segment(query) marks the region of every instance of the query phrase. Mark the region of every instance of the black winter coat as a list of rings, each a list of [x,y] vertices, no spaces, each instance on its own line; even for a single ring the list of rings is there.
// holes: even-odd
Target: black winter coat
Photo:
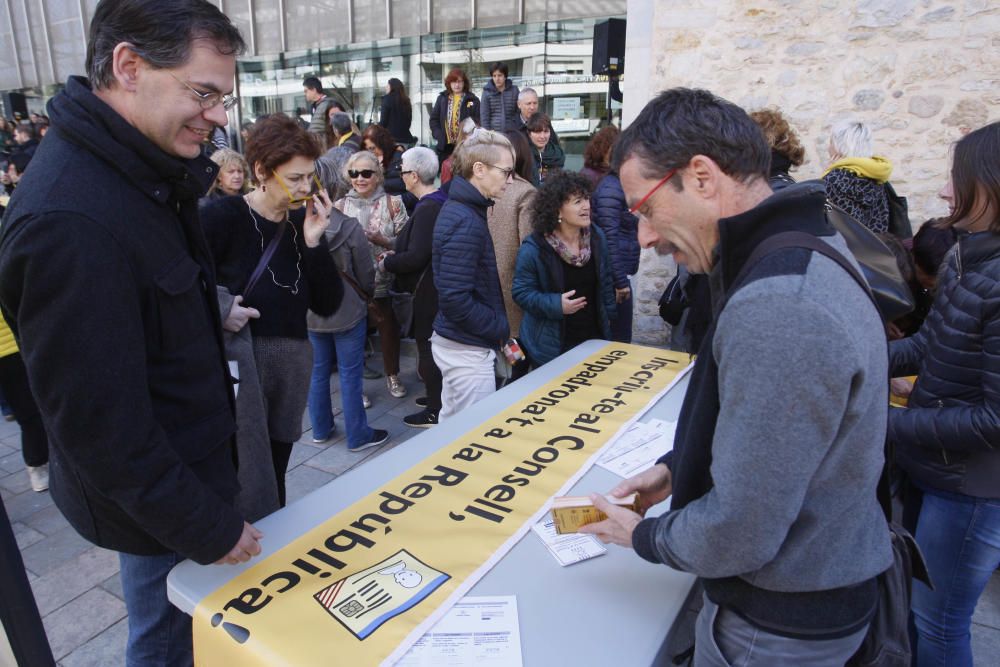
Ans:
[[[492,239],[487,225],[486,209],[494,203],[485,197],[470,183],[460,176],[455,176],[449,183],[449,198],[439,213],[434,231],[432,263],[435,285],[438,291],[439,311],[434,323],[434,331],[445,338],[461,343],[495,350],[508,338],[509,330]]]
[[[382,97],[379,124],[388,130],[396,142],[407,145],[415,140],[410,131],[412,120],[412,108],[402,102],[398,94],[389,94]]]
[[[965,236],[950,250],[939,273],[937,291],[931,311],[916,336],[890,343],[890,366],[893,376],[918,374],[907,408],[890,410],[888,436],[896,446],[897,461],[919,486],[984,498],[1000,498],[1000,350],[1000,233],[981,232]]]
[[[448,103],[449,91],[442,91],[438,96],[433,107],[429,120],[429,127],[437,146],[437,152],[444,154],[450,154],[453,149],[453,144],[448,144],[447,135],[445,128],[448,123]],[[459,116],[459,126],[464,118],[472,118],[476,124],[480,125],[480,100],[473,92],[465,92],[462,98]]]
[[[226,554],[242,533],[243,519],[230,504],[238,489],[234,460],[235,406],[223,344],[214,270],[197,218],[197,201],[216,177],[217,167],[205,157],[184,161],[167,155],[92,93],[86,78],[73,77],[47,107],[53,124],[7,210],[0,239],[0,299],[4,315],[17,336],[50,443],[50,482],[53,499],[73,527],[85,538],[102,547],[137,554],[176,553],[209,564]]]
[[[592,216],[595,223],[601,228],[605,235],[610,253],[615,289],[629,287],[628,276],[637,274],[641,249],[637,236],[638,218],[629,212],[618,174],[610,173],[599,182],[591,197]]]
[[[410,219],[395,240],[394,254],[385,256],[385,269],[396,275],[394,287],[397,291],[413,294],[413,336],[418,339],[428,339],[432,333],[434,320],[438,310],[438,298],[431,264],[434,230],[439,213],[448,196],[440,190],[436,190],[419,200]]]

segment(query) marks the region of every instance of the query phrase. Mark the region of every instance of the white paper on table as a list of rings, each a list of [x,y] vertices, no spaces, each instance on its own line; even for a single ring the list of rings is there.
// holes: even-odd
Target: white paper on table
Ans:
[[[498,667],[519,667],[522,663],[520,635],[516,601],[516,596],[492,596],[488,597],[466,596],[458,602],[396,663],[396,667],[421,667],[494,665]]]
[[[637,425],[628,431],[603,454],[598,461],[597,465],[615,474],[627,478],[651,468],[660,457],[672,450],[677,423],[673,421],[654,419],[646,423]]]
[[[586,534],[571,534],[561,535],[556,532],[554,520],[550,511],[543,519],[532,526],[533,529],[560,565],[566,566],[607,553],[607,550],[595,536]]]

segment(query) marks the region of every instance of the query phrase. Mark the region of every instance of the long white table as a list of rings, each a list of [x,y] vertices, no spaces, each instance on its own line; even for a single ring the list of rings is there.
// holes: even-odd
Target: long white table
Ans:
[[[694,576],[641,560],[633,551],[610,545],[608,554],[567,567],[561,567],[531,530],[471,591],[470,595],[516,595],[524,665],[650,665],[654,661],[695,580]],[[422,433],[256,523],[265,535],[262,555],[241,566],[201,566],[188,560],[176,566],[167,579],[169,601],[190,614],[204,597],[244,570],[402,473],[481,422],[519,400],[603,347],[604,341],[588,341],[495,394],[455,418]],[[641,417],[642,422],[655,418],[676,421],[688,382],[685,377]],[[622,479],[594,465],[573,488],[573,495],[607,491]],[[666,502],[651,509],[647,516],[661,513],[668,508]]]

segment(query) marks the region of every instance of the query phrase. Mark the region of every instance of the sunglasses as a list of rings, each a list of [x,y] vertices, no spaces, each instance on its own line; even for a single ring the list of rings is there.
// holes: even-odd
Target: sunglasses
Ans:
[[[296,204],[309,201],[313,196],[317,195],[319,191],[324,189],[315,173],[312,176],[312,181],[311,188],[308,194],[302,197],[293,197],[290,191],[284,181],[276,171],[272,172],[286,194],[290,204]]]
[[[347,172],[349,177],[353,179],[360,177],[367,179],[371,178],[375,175],[376,171],[369,169],[364,169],[362,170],[350,170]]]

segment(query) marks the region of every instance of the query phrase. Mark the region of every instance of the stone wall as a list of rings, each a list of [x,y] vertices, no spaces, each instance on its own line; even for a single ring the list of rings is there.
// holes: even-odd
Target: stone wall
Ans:
[[[895,164],[892,181],[897,191],[909,199],[911,218],[916,226],[928,218],[946,213],[946,205],[935,196],[947,178],[950,145],[966,131],[1000,119],[1000,4],[993,0],[756,0],[690,0],[683,4],[649,0],[629,0],[624,115],[626,124],[658,90],[675,86],[704,87],[751,110],[771,106],[780,108],[799,133],[807,150],[806,163],[792,174],[799,179],[819,177],[825,169],[830,126],[844,118],[859,118],[874,128],[876,153],[887,157]],[[671,260],[644,256],[640,276],[637,340],[661,343],[666,335],[661,325],[649,318],[656,313],[654,291],[673,271]],[[643,76],[629,77],[631,63],[637,63]],[[633,27],[633,16],[643,25]]]

